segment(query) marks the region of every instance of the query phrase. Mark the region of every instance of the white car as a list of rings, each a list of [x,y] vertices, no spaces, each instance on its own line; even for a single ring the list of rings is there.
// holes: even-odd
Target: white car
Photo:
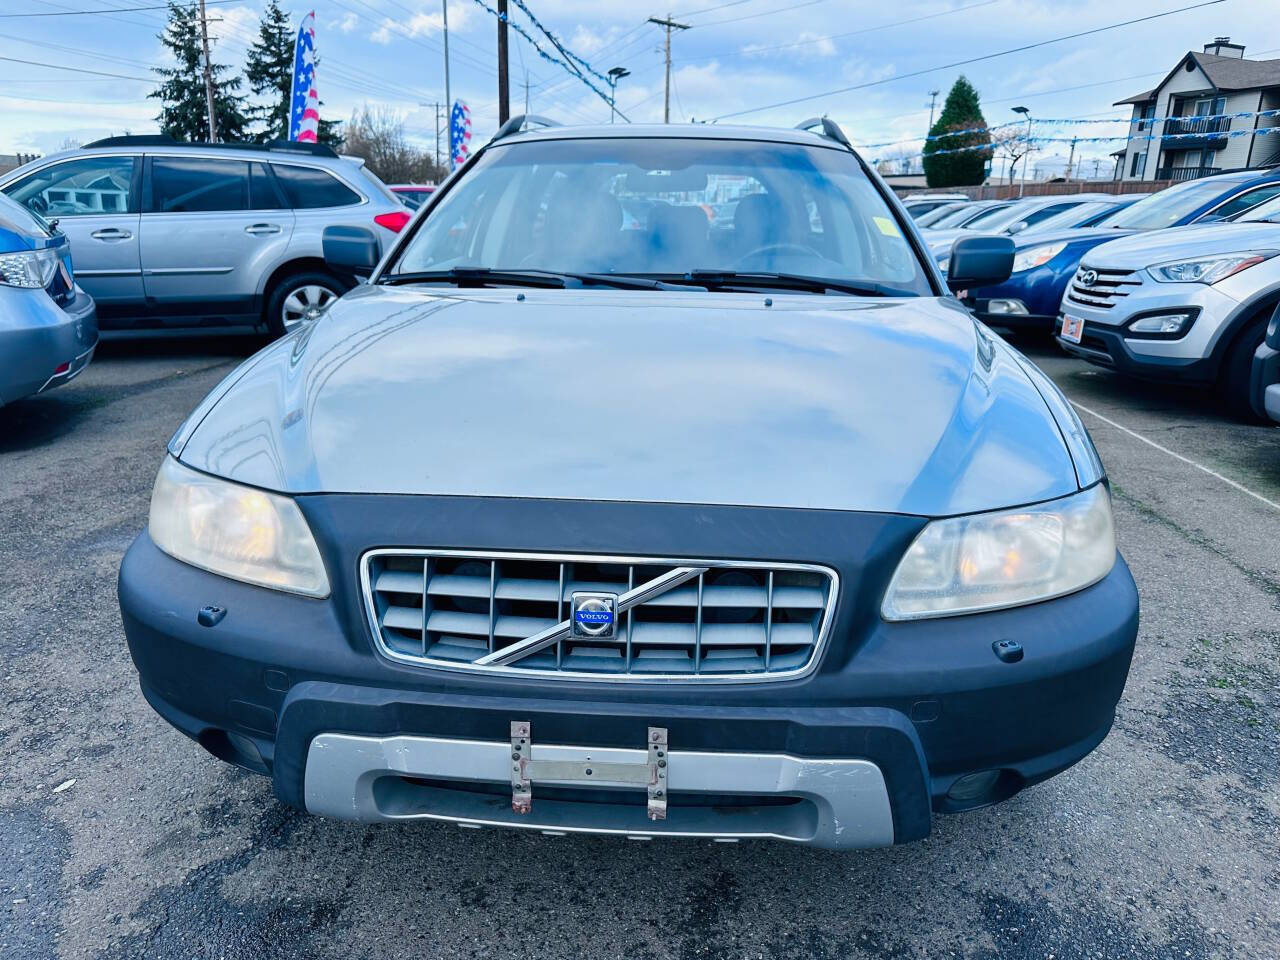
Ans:
[[[1141,233],[1100,245],[1086,254],[1062,301],[1062,320],[1057,341],[1070,353],[1122,372],[1149,378],[1216,385],[1231,412],[1248,420],[1258,416],[1250,401],[1250,380],[1254,354],[1263,343],[1267,322],[1280,299],[1280,197],[1260,205],[1238,220]]]

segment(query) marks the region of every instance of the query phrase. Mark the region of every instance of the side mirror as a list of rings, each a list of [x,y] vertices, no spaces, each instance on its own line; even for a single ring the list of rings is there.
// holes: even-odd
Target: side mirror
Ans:
[[[1028,223],[1025,221],[1018,221],[1007,228],[1007,233],[1012,236],[1023,231],[1028,227]]]
[[[373,272],[381,256],[378,241],[372,231],[362,227],[340,226],[325,227],[322,234],[322,248],[325,264],[341,273],[352,273],[367,276]]]
[[[959,239],[954,245],[951,251],[947,273],[947,285],[953,291],[996,285],[1008,279],[1013,271],[1014,245],[1012,238],[1005,236],[978,236]]]

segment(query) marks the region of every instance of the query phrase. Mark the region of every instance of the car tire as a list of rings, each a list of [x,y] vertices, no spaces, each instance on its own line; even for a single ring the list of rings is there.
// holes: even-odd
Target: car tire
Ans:
[[[1223,403],[1232,416],[1244,422],[1253,423],[1266,422],[1253,409],[1250,396],[1250,385],[1253,357],[1265,337],[1268,319],[1272,312],[1272,307],[1268,306],[1247,321],[1228,348],[1218,375],[1217,389]]]
[[[264,322],[272,338],[279,338],[316,318],[335,300],[350,288],[350,284],[329,273],[318,270],[301,270],[286,275],[276,282],[266,300],[263,315]]]

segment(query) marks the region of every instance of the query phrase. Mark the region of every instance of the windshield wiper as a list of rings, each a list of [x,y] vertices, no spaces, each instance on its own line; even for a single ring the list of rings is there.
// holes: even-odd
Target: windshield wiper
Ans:
[[[679,289],[677,285],[652,278],[623,275],[550,271],[537,269],[507,269],[483,267],[454,267],[442,270],[392,274],[383,277],[379,282],[385,284],[438,283],[451,283],[460,287],[508,286],[525,286],[543,288],[564,288],[572,286],[605,286],[623,289]]]
[[[744,272],[708,269],[693,269],[683,276],[685,280],[712,288],[742,287],[798,290],[816,293],[836,292],[861,296],[911,296],[909,292],[872,281],[849,281],[798,274],[771,272]]]

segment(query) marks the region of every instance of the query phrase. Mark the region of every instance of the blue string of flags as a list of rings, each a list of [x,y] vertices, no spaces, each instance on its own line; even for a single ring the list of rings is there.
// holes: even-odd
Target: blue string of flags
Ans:
[[[1140,137],[1132,137],[1127,135],[1088,137],[1033,137],[1028,141],[1025,137],[1019,142],[1035,144],[1060,143],[1074,143],[1078,144],[1114,142],[1118,140],[1147,140],[1160,139],[1165,140],[1195,138],[1193,139],[1223,139],[1250,136],[1280,135],[1280,126],[1234,131],[1227,131],[1216,133],[1198,133],[1172,134],[1160,136],[1150,134]],[[994,151],[999,145],[988,143],[961,147],[935,150],[929,155],[934,156],[976,151]],[[893,157],[895,161],[904,157]]]
[[[568,49],[553,32],[540,22],[523,0],[511,0],[526,15],[536,28],[542,32],[562,54],[571,60],[579,64],[589,73],[604,83],[608,84],[608,78],[590,65],[587,61]]]
[[[1280,117],[1280,108],[1271,110],[1197,116],[1175,116],[1140,118],[1072,119],[1032,118],[1032,123],[1047,126],[1102,124],[1149,125],[1174,121],[1205,123],[1222,119],[1243,119]],[[990,133],[1014,127],[1026,126],[1026,120],[1016,120],[1000,124],[970,128],[921,137],[912,137],[899,140],[873,143],[855,144],[856,148],[876,148],[923,140],[929,142],[975,134]],[[1220,135],[1215,133],[1194,133],[1188,135],[1197,137]],[[1232,135],[1240,135],[1251,131],[1231,131]],[[1128,139],[1128,135],[1105,139]]]
[[[515,4],[550,41],[565,58],[564,60],[545,51],[523,26],[494,8],[483,0],[474,0],[475,3],[495,18],[506,22],[524,38],[541,58],[549,63],[562,68],[581,81],[606,103],[612,105],[611,98],[592,82],[576,64],[580,64],[588,73],[607,83],[607,79],[597,71],[586,61],[567,48],[563,44],[550,30],[540,23],[522,0],[512,0]],[[619,110],[619,115],[626,119]]]

